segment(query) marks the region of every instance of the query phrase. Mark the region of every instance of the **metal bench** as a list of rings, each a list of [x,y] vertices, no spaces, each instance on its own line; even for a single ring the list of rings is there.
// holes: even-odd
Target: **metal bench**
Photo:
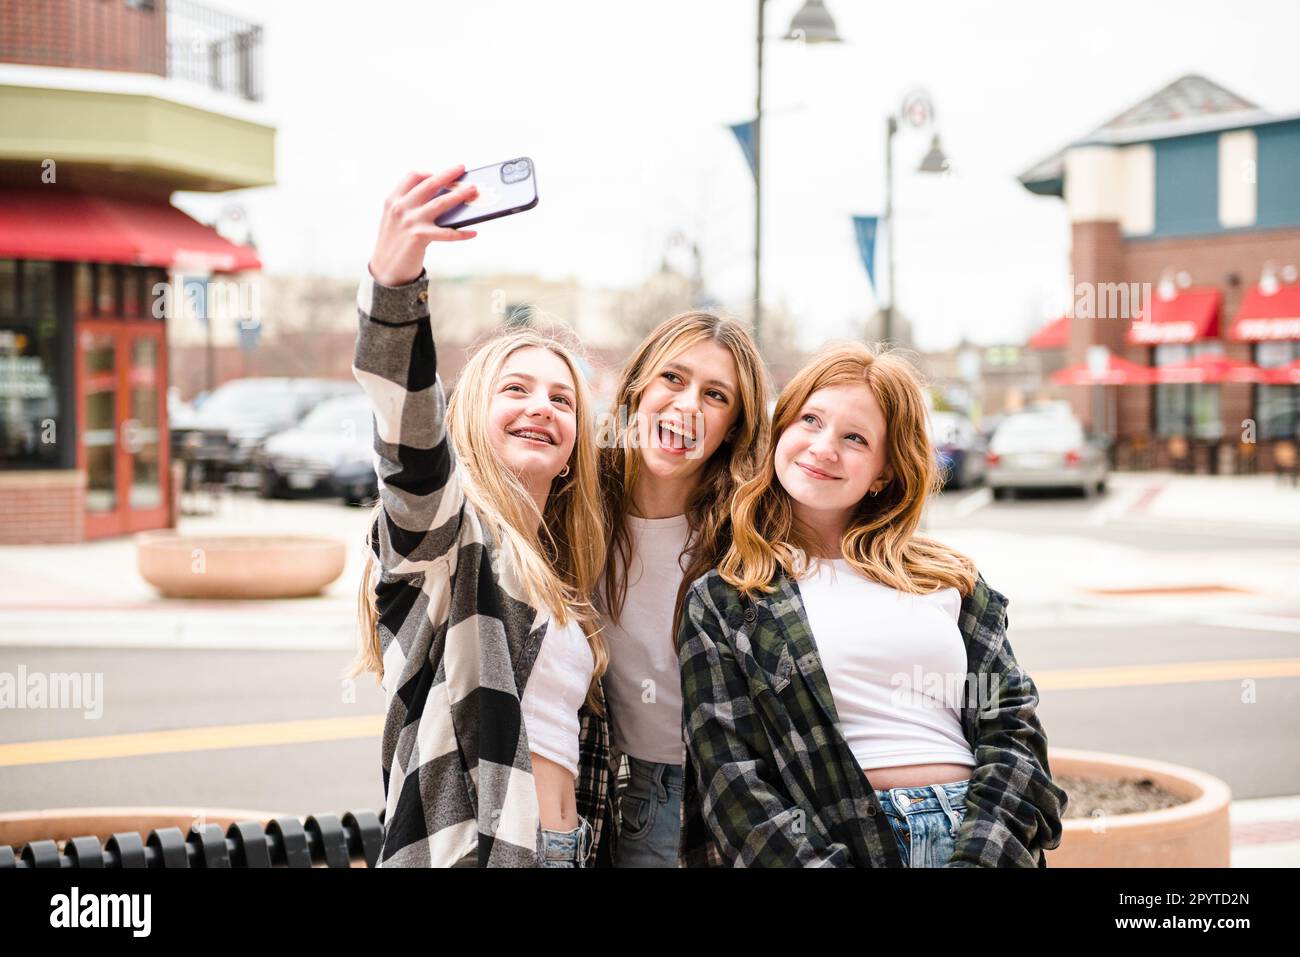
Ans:
[[[375,867],[383,835],[383,814],[365,810],[345,813],[341,819],[333,814],[312,815],[301,821],[295,817],[277,817],[264,822],[251,820],[231,823],[223,835],[220,826],[194,824],[187,835],[177,826],[152,829],[146,838],[134,831],[115,833],[103,844],[94,836],[75,837],[61,843],[54,840],[32,840],[16,852],[10,845],[0,845],[0,870],[35,868],[61,869],[82,868],[248,868]]]

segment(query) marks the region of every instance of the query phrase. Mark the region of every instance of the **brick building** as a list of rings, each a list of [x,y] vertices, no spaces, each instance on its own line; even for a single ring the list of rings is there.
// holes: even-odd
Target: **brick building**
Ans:
[[[1199,472],[1248,466],[1269,469],[1300,441],[1300,385],[1283,383],[1278,370],[1300,359],[1300,114],[1275,115],[1202,77],[1190,75],[1177,80],[1019,176],[1029,191],[1065,200],[1072,224],[1071,311],[1034,339],[1063,348],[1068,364],[1086,363],[1090,347],[1105,346],[1110,353],[1149,368],[1155,376],[1203,356],[1222,356],[1266,371],[1248,374],[1265,381],[1219,381],[1216,373],[1202,381],[1065,387],[1077,415],[1088,425],[1115,437],[1119,462],[1168,467],[1175,456]]]
[[[214,278],[261,268],[256,254],[186,216],[168,201],[176,190],[219,191],[273,183],[275,131],[261,105],[261,27],[187,0],[0,0],[0,364],[0,543],[71,542],[174,525],[167,419],[168,317],[158,306],[159,290],[203,287]]]

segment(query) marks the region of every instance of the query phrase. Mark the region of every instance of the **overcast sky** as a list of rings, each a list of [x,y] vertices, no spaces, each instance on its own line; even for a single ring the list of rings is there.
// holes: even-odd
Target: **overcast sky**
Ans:
[[[206,220],[233,200],[245,208],[267,271],[352,276],[366,267],[382,199],[406,170],[481,165],[526,154],[536,162],[540,204],[530,212],[484,225],[471,242],[435,246],[426,262],[436,275],[522,271],[609,287],[634,286],[658,266],[669,236],[679,229],[700,242],[708,291],[746,314],[752,279],[752,178],[728,125],[752,118],[755,88],[754,0],[586,0],[435,2],[427,0],[226,0],[218,4],[266,26],[266,105],[277,127],[277,186],[212,197],[177,193],[177,204]],[[1005,2],[826,0],[844,44],[812,46],[779,41],[803,0],[769,0],[767,18],[764,149],[764,295],[797,315],[806,345],[847,332],[876,306],[855,246],[850,215],[883,210],[885,117],[913,86],[928,90],[952,173],[942,178],[914,173],[930,136],[905,127],[895,139],[898,309],[912,318],[919,347],[1022,340],[1066,293],[1070,227],[1060,200],[1032,196],[1015,181],[1017,173],[1183,74],[1197,72],[1274,112],[1300,111],[1300,5],[1293,2]]]

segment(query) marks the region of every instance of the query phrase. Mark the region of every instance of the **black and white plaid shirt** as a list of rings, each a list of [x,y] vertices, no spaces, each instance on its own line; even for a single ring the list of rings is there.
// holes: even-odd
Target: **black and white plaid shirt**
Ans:
[[[436,867],[477,860],[479,866],[541,866],[543,852],[537,797],[519,702],[545,632],[547,613],[528,604],[510,563],[464,493],[455,455],[445,431],[446,397],[437,371],[425,273],[407,285],[386,288],[366,273],[358,290],[359,326],[352,372],[371,400],[374,412],[376,464],[382,508],[372,528],[372,547],[381,568],[376,591],[387,710],[381,747],[385,796],[384,834],[378,867]],[[577,809],[593,826],[595,863],[606,863],[612,853],[613,828],[608,723],[585,706],[581,714],[580,768],[577,783]]]

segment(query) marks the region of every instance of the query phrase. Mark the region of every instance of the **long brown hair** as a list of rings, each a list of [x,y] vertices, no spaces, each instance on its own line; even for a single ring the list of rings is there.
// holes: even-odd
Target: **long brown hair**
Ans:
[[[772,590],[779,570],[795,579],[803,573],[808,558],[817,552],[817,544],[795,518],[791,498],[775,476],[775,450],[781,434],[793,424],[810,395],[823,388],[865,383],[881,406],[886,424],[886,458],[893,472],[889,482],[876,496],[863,496],[841,539],[842,555],[859,573],[872,580],[907,592],[922,594],[953,586],[964,596],[973,590],[977,575],[973,561],[936,540],[916,534],[926,503],[943,485],[929,436],[923,388],[915,369],[901,351],[851,342],[828,346],[799,371],[780,394],[773,414],[772,441],[761,470],[737,492],[732,502],[732,542],[718,569],[722,578],[747,596]]]
[[[591,600],[605,557],[591,395],[575,354],[557,338],[526,327],[490,338],[467,362],[447,403],[447,435],[462,473],[464,493],[511,562],[532,607],[548,609],[561,626],[576,619],[591,643],[595,668],[587,702],[600,711],[596,682],[608,667],[609,653]],[[538,530],[535,503],[519,479],[494,453],[486,422],[492,388],[510,354],[527,347],[546,348],[565,362],[575,383],[576,438],[567,476],[554,478]],[[378,569],[367,533],[366,566],[357,598],[363,638],[348,675],[371,671],[383,677],[382,647],[377,627],[375,579]]]
[[[755,473],[766,450],[770,433],[767,412],[770,391],[765,366],[750,333],[738,321],[701,311],[688,311],[665,320],[649,333],[623,367],[613,399],[612,413],[621,424],[615,439],[602,447],[600,478],[609,549],[603,578],[605,613],[617,624],[627,595],[627,569],[631,560],[631,538],[626,519],[633,507],[633,493],[640,474],[641,456],[627,434],[636,428],[636,414],[645,391],[667,362],[700,342],[715,342],[731,352],[738,376],[736,401],[739,407],[731,435],[705,463],[685,509],[688,525],[687,565],[675,603],[672,633],[676,634],[685,594],[692,582],[712,569],[729,544],[729,503],[736,490]]]

